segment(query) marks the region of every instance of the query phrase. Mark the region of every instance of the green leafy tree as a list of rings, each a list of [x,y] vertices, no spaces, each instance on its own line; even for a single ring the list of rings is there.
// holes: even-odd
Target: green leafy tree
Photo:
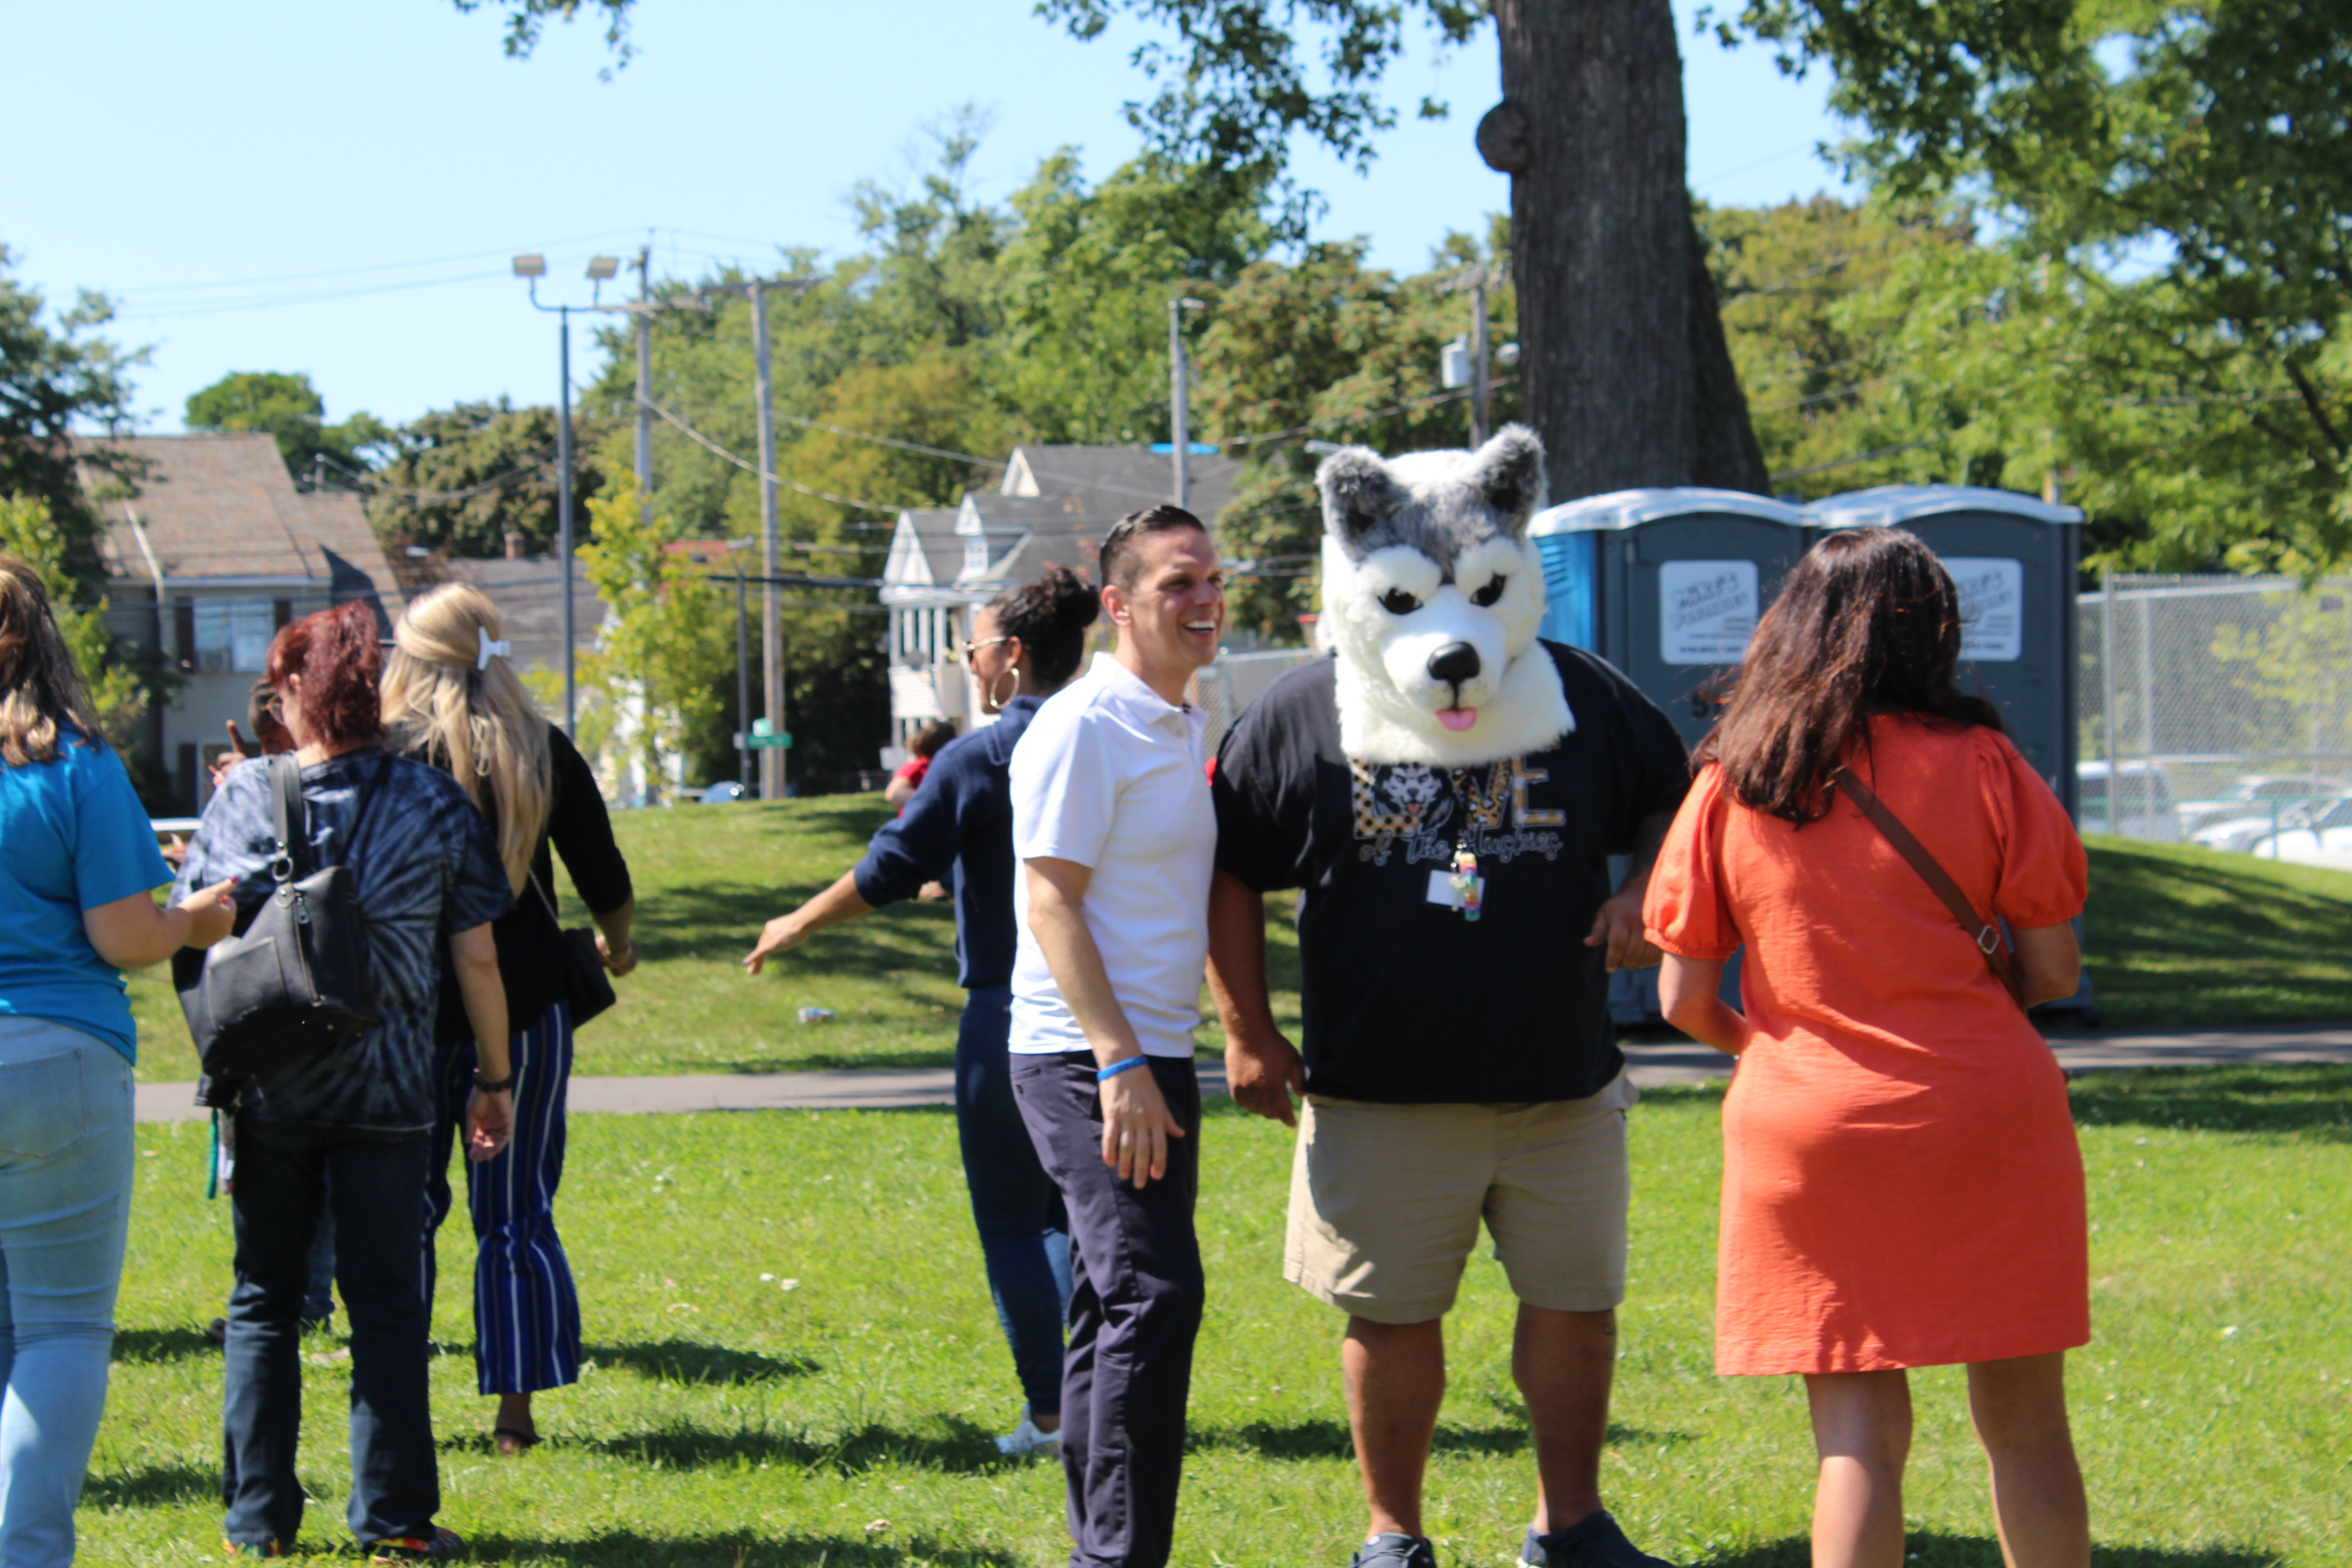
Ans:
[[[324,402],[304,374],[237,372],[194,394],[186,400],[184,422],[190,430],[218,432],[267,432],[274,437],[290,474],[299,482],[348,480],[366,471],[368,449],[390,447],[395,440],[394,432],[363,411],[333,426],[324,424]]]
[[[644,519],[625,469],[612,492],[590,503],[591,538],[577,551],[582,569],[609,610],[596,649],[579,659],[578,683],[591,691],[607,717],[633,710],[638,719],[630,740],[649,780],[661,780],[667,755],[710,752],[723,714],[716,694],[722,676],[733,671],[732,618],[718,590],[687,555],[665,548],[671,542],[666,522]]]
[[[94,546],[100,529],[89,489],[136,479],[136,468],[116,455],[76,438],[93,426],[114,429],[130,419],[131,370],[145,359],[145,352],[125,353],[96,331],[112,318],[112,305],[102,296],[84,289],[73,306],[52,317],[42,296],[9,277],[15,258],[0,245],[0,496],[22,496],[40,502],[59,531],[65,558],[77,579],[95,583],[100,572]]]
[[[391,433],[388,459],[367,481],[371,521],[398,561],[410,544],[463,558],[503,556],[509,532],[520,534],[527,552],[539,555],[551,550],[558,531],[557,413],[550,407],[513,405],[503,398],[433,411]],[[602,467],[592,456],[603,426],[575,414],[574,506],[582,509],[601,492]]]

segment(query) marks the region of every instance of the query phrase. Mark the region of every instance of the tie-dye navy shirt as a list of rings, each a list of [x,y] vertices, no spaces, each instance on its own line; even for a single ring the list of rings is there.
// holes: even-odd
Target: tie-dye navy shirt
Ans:
[[[433,1124],[435,1101],[430,1079],[443,938],[495,920],[511,904],[510,889],[487,822],[449,776],[428,765],[368,747],[301,769],[312,868],[338,862],[353,869],[367,935],[368,986],[382,1023],[356,1038],[251,1081],[243,1090],[244,1111],[267,1121],[356,1128],[390,1135],[426,1131]],[[235,876],[240,930],[276,888],[268,869],[275,849],[270,766],[257,761],[235,767],[208,805],[174,888],[174,897]]]

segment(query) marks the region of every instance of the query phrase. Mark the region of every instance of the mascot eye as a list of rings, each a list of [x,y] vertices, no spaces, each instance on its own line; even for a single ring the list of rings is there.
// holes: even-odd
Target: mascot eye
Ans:
[[[1496,604],[1503,595],[1507,583],[1507,576],[1499,574],[1472,595],[1473,603],[1481,607],[1489,607]]]
[[[1409,614],[1421,607],[1421,600],[1401,589],[1392,588],[1381,596],[1380,602],[1384,609],[1392,614],[1401,616]]]

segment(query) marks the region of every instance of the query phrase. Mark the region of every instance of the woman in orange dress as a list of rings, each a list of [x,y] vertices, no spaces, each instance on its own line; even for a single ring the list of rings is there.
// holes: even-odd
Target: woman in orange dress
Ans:
[[[1980,912],[2008,922],[2028,1004],[2072,994],[2080,962],[2070,921],[2084,902],[2086,858],[2062,805],[2002,734],[1998,710],[1954,686],[1961,637],[1957,594],[1944,567],[1916,537],[1892,529],[1855,529],[1826,538],[1794,570],[1758,630],[1726,714],[1696,754],[1702,771],[1661,852],[1646,896],[1648,938],[1667,954],[1660,984],[1666,1017],[1691,1037],[1739,1058],[1725,1104],[1717,1336],[1719,1373],[1805,1375],[1819,1463],[1812,1538],[1814,1568],[1898,1568],[1905,1559],[1900,1486],[1912,1431],[1906,1367],[1967,1363],[1970,1413],[1990,1464],[1994,1511],[2010,1568],[2081,1568],[2089,1562],[2087,1515],[2064,1405],[2063,1352],[2088,1342],[2087,1241],[2082,1167],[2061,1071],[2045,1044],[1947,905],[1832,779],[1847,768],[1916,836]],[[1745,944],[1738,1011],[1717,999],[1722,962]]]

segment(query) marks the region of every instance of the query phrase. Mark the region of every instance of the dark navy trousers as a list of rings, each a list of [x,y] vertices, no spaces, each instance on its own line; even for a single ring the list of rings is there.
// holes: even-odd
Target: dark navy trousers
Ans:
[[[1138,1190],[1101,1159],[1102,1121],[1094,1057],[1088,1052],[1012,1057],[1013,1088],[1041,1161],[1062,1192],[1069,1221],[1073,1289],[1063,1382],[1062,1447],[1074,1568],[1162,1568],[1170,1556],[1181,1480],[1192,1348],[1203,1310],[1204,1282],[1195,1226],[1202,1100],[1191,1059],[1152,1057],[1149,1068],[1186,1137],[1170,1140],[1167,1175]]]
[[[1013,1092],[1008,1048],[1011,988],[997,985],[971,990],[961,1022],[956,1050],[955,1106],[962,1165],[992,1295],[1031,1415],[1055,1415],[1061,1410],[1063,1330],[1071,1291],[1068,1226],[1060,1191],[1040,1163]]]
[[[474,1290],[478,1388],[483,1394],[536,1392],[577,1382],[581,1359],[581,1314],[572,1270],[556,1229],[551,1207],[561,1181],[565,1150],[565,1108],[573,1047],[568,1003],[558,1001],[535,1023],[509,1038],[509,1060],[515,1075],[515,1124],[509,1146],[489,1163],[465,1164],[470,1212],[478,1246]],[[448,1173],[478,1061],[475,1045],[470,1040],[437,1050],[435,1076],[441,1100],[425,1198],[430,1226],[435,1233],[454,1205]]]

